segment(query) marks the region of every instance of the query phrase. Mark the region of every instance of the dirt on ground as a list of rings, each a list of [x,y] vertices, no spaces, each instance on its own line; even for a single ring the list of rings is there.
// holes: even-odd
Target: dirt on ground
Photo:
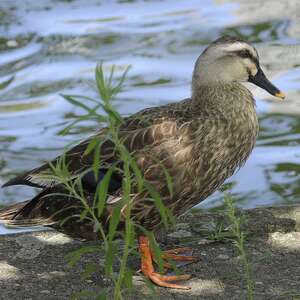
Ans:
[[[87,292],[99,292],[111,289],[111,281],[104,277],[104,258],[103,253],[88,253],[81,257],[79,263],[72,267],[67,264],[67,254],[84,246],[95,245],[95,242],[87,242],[74,240],[60,233],[51,230],[0,236],[0,299],[11,300],[28,299],[37,300],[69,299],[81,292],[86,292],[86,297],[82,296],[72,299],[90,299]],[[135,273],[133,279],[134,287],[132,292],[125,297],[129,299],[247,299],[247,284],[241,256],[230,236],[226,236],[226,227],[228,222],[222,213],[213,213],[193,212],[181,217],[172,231],[164,234],[160,237],[162,248],[167,249],[180,245],[193,247],[195,255],[199,256],[199,262],[180,268],[181,272],[191,274],[193,278],[185,283],[190,286],[190,290],[174,290],[156,287],[152,290],[148,287],[140,273]],[[247,232],[247,239],[245,245],[252,273],[251,277],[254,284],[254,300],[267,299],[300,300],[300,206],[282,206],[284,207],[262,208],[239,212],[244,218],[243,231]],[[87,263],[93,263],[98,267],[93,275],[87,277],[83,275]],[[131,257],[129,263],[133,270],[139,270],[139,262],[138,257]]]

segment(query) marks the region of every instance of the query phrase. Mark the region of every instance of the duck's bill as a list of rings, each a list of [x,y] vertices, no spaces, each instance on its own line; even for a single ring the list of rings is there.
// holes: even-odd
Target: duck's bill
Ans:
[[[282,92],[269,81],[261,69],[260,67],[258,70],[258,71],[255,76],[249,76],[249,80],[248,81],[260,87],[268,92],[272,95],[279,98],[283,99],[285,98],[285,94]]]

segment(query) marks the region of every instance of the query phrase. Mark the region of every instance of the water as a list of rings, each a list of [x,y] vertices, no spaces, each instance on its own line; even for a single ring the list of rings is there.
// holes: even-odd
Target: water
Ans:
[[[0,0],[0,184],[4,182],[13,175],[37,166],[41,163],[54,157],[70,142],[88,136],[95,128],[84,125],[70,135],[62,136],[57,133],[70,122],[72,114],[80,112],[65,101],[59,93],[96,96],[96,90],[91,87],[94,79],[94,69],[97,62],[103,60],[107,69],[114,63],[120,72],[130,65],[131,70],[123,92],[115,99],[115,106],[125,116],[143,108],[179,100],[189,96],[191,74],[195,60],[207,43],[223,34],[233,34],[251,41],[258,49],[264,69],[273,82],[287,94],[287,100],[282,102],[269,95],[264,91],[249,85],[256,98],[261,130],[257,145],[250,159],[238,173],[227,181],[226,187],[235,197],[241,207],[300,202],[300,111],[299,88],[300,30],[299,17],[300,5],[298,1],[221,1],[172,1],[92,1],[76,0],[10,1]],[[0,191],[0,204],[5,205],[26,199],[36,192],[30,187],[12,187]],[[200,205],[206,207],[218,205],[222,202],[222,194],[217,192]]]

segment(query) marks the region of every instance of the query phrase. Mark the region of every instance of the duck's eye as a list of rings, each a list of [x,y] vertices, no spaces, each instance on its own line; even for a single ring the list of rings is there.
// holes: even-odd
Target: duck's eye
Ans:
[[[238,56],[242,57],[243,58],[251,58],[251,55],[249,51],[247,50],[240,50],[242,51],[238,51]]]

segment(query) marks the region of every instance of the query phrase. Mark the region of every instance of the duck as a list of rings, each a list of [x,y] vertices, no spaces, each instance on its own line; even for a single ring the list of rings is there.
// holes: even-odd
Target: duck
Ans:
[[[255,99],[244,83],[249,82],[258,86],[277,98],[284,99],[285,95],[269,81],[260,66],[258,51],[246,41],[235,37],[223,36],[210,43],[200,55],[195,63],[192,77],[190,98],[160,106],[147,108],[125,118],[117,131],[118,136],[129,153],[131,153],[146,182],[152,185],[160,195],[164,205],[173,216],[177,217],[204,200],[221,186],[227,178],[243,166],[254,147],[259,130],[258,120],[255,108]],[[118,158],[116,154],[116,145],[107,136],[107,128],[103,128],[93,135],[53,160],[9,180],[3,187],[18,185],[29,185],[42,190],[32,199],[8,206],[0,211],[0,219],[7,224],[26,226],[39,225],[49,226],[72,236],[78,236],[87,239],[97,239],[97,235],[91,222],[83,219],[71,217],[80,215],[78,199],[66,194],[66,187],[52,175],[52,166],[64,159],[72,180],[81,176],[83,192],[91,205],[98,186],[104,179],[111,166],[116,166]],[[138,231],[137,237],[141,260],[141,270],[144,276],[163,288],[188,289],[188,286],[177,284],[177,280],[188,280],[191,276],[187,274],[171,276],[161,274],[155,271],[153,253],[148,236],[142,231]],[[135,224],[155,233],[162,228],[162,217],[150,194],[137,190],[131,194],[132,207],[131,214]],[[108,195],[103,213],[99,221],[106,228],[108,219],[121,202],[122,196],[122,165],[118,165],[112,172],[108,188]],[[94,139],[101,141],[98,155],[103,163],[96,177],[91,168],[95,153],[86,151],[90,143]],[[198,257],[183,254],[185,248],[163,251],[163,258],[170,258],[176,261],[197,261]],[[168,187],[165,171],[171,176],[173,189],[171,193]]]

